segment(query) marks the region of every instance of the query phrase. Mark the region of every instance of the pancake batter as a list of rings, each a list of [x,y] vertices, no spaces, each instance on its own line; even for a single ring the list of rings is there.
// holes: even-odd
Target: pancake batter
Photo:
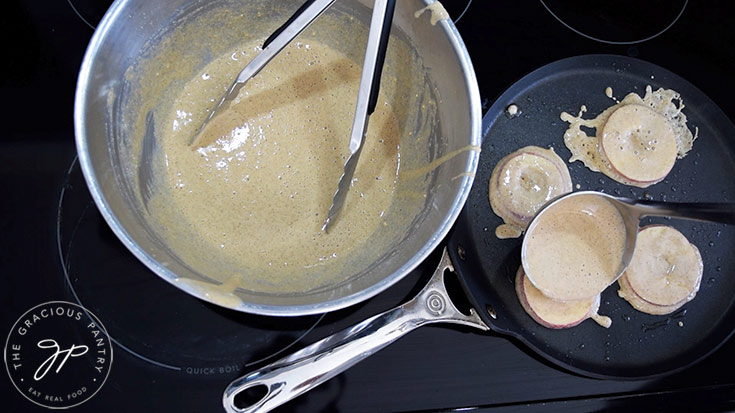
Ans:
[[[615,181],[628,185],[644,188],[657,183],[665,178],[676,158],[681,159],[690,151],[698,134],[697,127],[692,134],[687,125],[687,118],[683,111],[685,106],[679,93],[673,90],[660,88],[654,92],[651,86],[646,86],[646,91],[643,97],[633,92],[628,94],[620,102],[613,98],[611,87],[605,94],[617,103],[606,109],[593,119],[584,119],[583,115],[588,109],[582,104],[577,116],[562,111],[560,118],[570,124],[564,135],[565,144],[572,154],[569,162],[580,160],[590,170],[603,173]],[[617,150],[609,160],[602,147],[602,141],[607,123],[620,108],[624,110],[617,115],[618,119],[608,133],[623,133],[632,134],[637,131],[633,127],[636,123],[629,115],[635,111],[628,112],[625,106],[638,105],[652,114],[645,119],[667,123],[666,127],[657,126],[651,132],[673,134],[673,137],[658,142],[655,138],[641,142],[637,138],[619,146],[613,144],[611,148]],[[671,153],[662,160],[658,157],[647,159],[649,152],[661,152],[662,148]],[[595,128],[595,135],[590,135],[582,127]],[[626,166],[622,172],[616,169],[614,163],[617,159],[619,166]],[[629,161],[636,158],[641,158],[637,164]],[[652,166],[659,166],[651,171],[645,170]],[[647,123],[646,127],[653,126]]]
[[[344,209],[327,234],[321,228],[348,153],[347,144],[353,117],[361,66],[340,53],[315,41],[305,43],[296,41],[287,47],[242,89],[234,103],[211,121],[192,145],[192,137],[214,103],[245,62],[257,53],[256,43],[219,57],[185,85],[159,138],[165,159],[160,180],[160,191],[151,199],[152,214],[163,228],[186,227],[186,231],[170,231],[167,240],[191,266],[201,269],[213,265],[245,272],[236,274],[245,288],[261,291],[303,291],[316,285],[315,278],[321,276],[317,267],[329,261],[339,262],[364,244],[381,222],[392,201],[399,165],[398,126],[392,109],[382,91],[371,119],[365,144]],[[218,263],[208,262],[216,255]]]
[[[440,21],[444,20],[448,20],[450,16],[446,10],[440,2],[436,1],[423,8],[418,10],[414,13],[414,17],[418,18],[426,11],[430,11],[430,22],[433,27]]]
[[[532,232],[527,236],[525,249],[524,268],[530,280],[545,295],[556,300],[566,301],[587,299],[598,294],[614,281],[618,275],[625,246],[626,236],[624,222],[616,207],[609,202],[594,195],[579,195],[562,200],[548,209],[541,215]]]

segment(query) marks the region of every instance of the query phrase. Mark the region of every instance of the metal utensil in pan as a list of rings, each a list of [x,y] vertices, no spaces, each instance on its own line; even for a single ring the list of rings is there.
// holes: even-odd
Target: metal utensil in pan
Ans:
[[[584,198],[599,202],[606,203],[616,208],[622,218],[621,226],[626,239],[623,248],[618,251],[620,259],[615,277],[610,280],[610,285],[617,281],[625,271],[631,262],[635,250],[641,219],[649,216],[672,217],[730,224],[735,224],[735,203],[676,203],[645,200],[637,200],[612,196],[603,192],[589,191],[578,191],[561,195],[550,201],[539,210],[528,225],[523,240],[521,251],[521,259],[525,272],[525,276],[535,285],[534,273],[529,271],[530,265],[528,260],[529,240],[545,225],[543,217],[548,215],[551,210],[569,210],[569,200]],[[540,246],[546,248],[549,244],[544,244]]]
[[[554,146],[562,157],[569,156],[561,141],[566,126],[558,120],[561,110],[573,111],[585,103],[592,114],[612,105],[603,92],[608,86],[625,93],[642,90],[647,84],[676,89],[688,103],[686,113],[692,125],[699,127],[700,137],[691,153],[677,164],[664,183],[642,190],[613,182],[576,164],[570,164],[572,179],[584,188],[628,195],[633,198],[647,197],[652,192],[671,201],[698,200],[731,201],[730,194],[735,194],[735,182],[713,179],[719,174],[735,172],[735,126],[704,94],[685,80],[662,68],[639,60],[616,56],[594,55],[565,59],[543,67],[524,77],[498,98],[483,120],[484,142],[478,173],[469,198],[451,235],[440,265],[428,284],[416,298],[397,308],[378,315],[233,382],[224,392],[223,403],[230,412],[268,411],[336,375],[415,328],[429,323],[446,322],[466,325],[503,334],[515,338],[557,366],[590,377],[628,379],[659,376],[683,369],[708,355],[732,335],[735,324],[735,278],[728,273],[735,271],[735,257],[728,253],[735,245],[735,229],[724,225],[671,221],[701,250],[705,267],[704,281],[697,297],[675,313],[667,316],[654,316],[638,312],[616,294],[616,287],[609,288],[603,293],[600,313],[613,317],[611,329],[605,329],[588,320],[568,330],[550,330],[536,323],[523,310],[516,296],[513,277],[520,263],[520,240],[501,240],[495,237],[493,228],[503,222],[490,209],[488,198],[488,183],[493,166],[505,155],[525,145]],[[457,310],[444,289],[443,277],[447,269],[453,269],[474,309],[466,314]],[[265,388],[265,396],[249,408],[238,408],[234,401],[238,393],[257,387]],[[505,109],[511,103],[520,107],[522,116],[506,116]]]

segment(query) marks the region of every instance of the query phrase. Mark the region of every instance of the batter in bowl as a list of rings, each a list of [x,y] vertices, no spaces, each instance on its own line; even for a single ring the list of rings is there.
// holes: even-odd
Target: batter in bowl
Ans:
[[[313,278],[323,276],[318,269],[329,261],[331,270],[353,252],[362,248],[376,228],[384,224],[383,217],[392,202],[399,169],[399,130],[393,110],[382,92],[370,123],[362,154],[344,207],[328,234],[321,229],[348,152],[348,142],[362,67],[339,52],[316,41],[293,43],[286,48],[243,88],[233,105],[213,119],[192,143],[192,138],[209,110],[245,63],[257,53],[257,43],[239,48],[214,60],[184,86],[159,134],[160,146],[164,155],[159,178],[160,187],[150,202],[151,216],[155,217],[173,249],[193,267],[242,279],[241,287],[259,291],[301,291],[317,284]]]

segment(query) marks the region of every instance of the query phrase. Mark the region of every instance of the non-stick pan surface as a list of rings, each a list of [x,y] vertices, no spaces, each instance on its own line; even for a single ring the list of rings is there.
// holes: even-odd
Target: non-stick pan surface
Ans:
[[[675,220],[646,220],[642,223],[659,222],[675,226],[699,248],[704,261],[704,273],[701,287],[695,299],[671,315],[655,316],[639,312],[617,295],[617,282],[603,292],[599,313],[611,317],[613,324],[608,330],[589,320],[572,329],[556,330],[544,328],[532,320],[520,306],[514,288],[514,276],[520,264],[521,239],[499,240],[493,233],[502,222],[491,210],[488,198],[489,179],[493,168],[502,157],[526,145],[552,147],[565,161],[571,155],[562,140],[567,124],[558,117],[563,110],[576,115],[582,104],[588,108],[586,117],[593,117],[614,103],[604,92],[608,86],[619,100],[632,91],[643,95],[646,85],[677,90],[684,100],[690,128],[699,128],[699,135],[690,154],[676,162],[673,170],[664,181],[645,189],[626,186],[585,168],[580,162],[568,164],[573,181],[579,190],[598,190],[621,196],[672,201],[732,201],[735,196],[735,126],[717,106],[691,83],[665,69],[640,60],[620,56],[590,55],[570,58],[552,63],[525,76],[499,97],[484,118],[482,152],[474,186],[449,241],[450,254],[465,289],[484,321],[496,332],[513,337],[558,366],[583,375],[602,378],[641,378],[667,374],[687,367],[708,355],[731,336],[735,325],[735,228],[717,224]],[[510,103],[518,106],[521,113],[513,118],[504,111]]]

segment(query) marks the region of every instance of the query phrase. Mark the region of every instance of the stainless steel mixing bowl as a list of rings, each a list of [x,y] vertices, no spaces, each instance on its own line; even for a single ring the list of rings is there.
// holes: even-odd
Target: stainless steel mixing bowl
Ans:
[[[79,74],[75,105],[75,131],[79,160],[93,199],[110,227],[128,249],[152,271],[175,286],[199,298],[240,311],[265,315],[303,315],[332,311],[363,301],[388,288],[416,267],[441,242],[456,219],[470,191],[480,150],[465,150],[469,145],[480,146],[481,110],[477,82],[468,53],[451,20],[441,20],[432,26],[427,13],[417,18],[414,13],[433,2],[426,0],[401,0],[397,6],[386,65],[389,80],[382,83],[397,100],[421,97],[411,105],[393,101],[393,106],[405,106],[402,121],[402,167],[420,167],[440,160],[405,193],[421,188],[421,196],[410,196],[387,218],[392,236],[379,236],[376,250],[345,271],[340,279],[302,291],[257,291],[240,287],[229,294],[216,287],[223,281],[213,277],[205,266],[193,266],[170,245],[151,220],[145,201],[152,191],[151,177],[156,148],[151,125],[146,123],[147,115],[178,90],[186,79],[165,78],[167,62],[156,61],[156,55],[174,49],[180,58],[172,64],[191,66],[192,77],[206,62],[254,33],[264,38],[289,16],[301,2],[290,0],[168,0],[164,1],[118,0],[113,4],[98,27],[90,43]],[[343,51],[360,62],[371,4],[369,0],[338,0],[328,12],[356,27],[354,36],[331,36],[316,23],[306,31],[337,48],[355,49]],[[171,33],[208,22],[201,35],[182,43],[170,40]],[[404,63],[391,55],[394,42],[402,42],[414,51],[415,57]],[[135,76],[154,72],[165,77],[151,91],[141,87]],[[427,132],[426,140],[415,140],[409,134]],[[211,256],[212,269],[219,257]],[[409,216],[401,216],[400,212],[413,211]]]

